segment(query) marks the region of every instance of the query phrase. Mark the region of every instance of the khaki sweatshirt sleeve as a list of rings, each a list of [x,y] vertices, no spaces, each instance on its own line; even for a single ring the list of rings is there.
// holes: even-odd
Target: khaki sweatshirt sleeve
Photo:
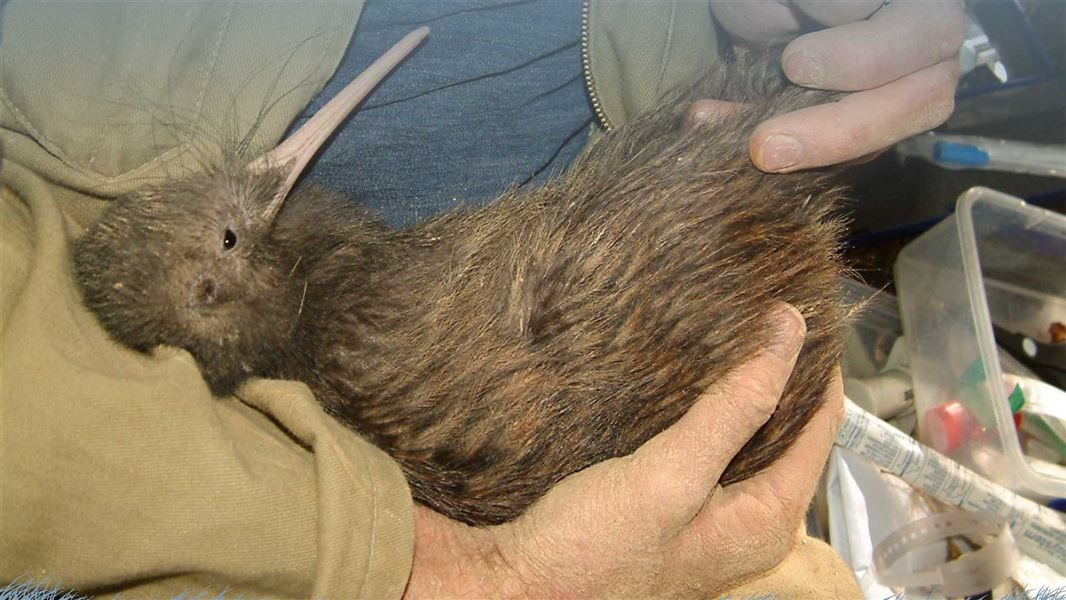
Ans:
[[[237,398],[215,399],[208,391],[190,354],[164,347],[147,357],[113,343],[80,301],[68,254],[68,228],[49,185],[28,170],[6,160],[2,166],[6,188],[0,200],[0,288],[3,300],[0,328],[0,579],[47,578],[84,593],[127,592],[136,597],[227,591],[258,597],[399,597],[406,583],[412,554],[413,516],[408,488],[394,461],[325,415],[303,384],[256,380],[242,387]]]
[[[619,126],[656,105],[664,95],[679,85],[693,81],[702,72],[719,60],[718,37],[707,1],[665,0],[653,2],[633,2],[622,0],[589,0],[583,30],[583,51],[586,64],[586,84],[602,125]]]

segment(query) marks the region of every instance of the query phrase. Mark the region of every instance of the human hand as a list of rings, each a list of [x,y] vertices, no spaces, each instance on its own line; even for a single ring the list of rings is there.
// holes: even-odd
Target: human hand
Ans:
[[[782,61],[785,74],[793,82],[804,87],[851,92],[837,102],[809,107],[769,119],[758,127],[749,139],[749,153],[756,166],[768,172],[786,172],[840,163],[872,155],[905,138],[942,124],[953,111],[958,68],[957,55],[963,36],[963,12],[960,0],[897,0],[889,5],[880,0],[829,1],[825,0],[712,0],[711,10],[724,29],[739,41],[757,44],[779,43],[794,38],[783,50]],[[690,115],[715,115],[729,110],[721,101],[699,99],[690,110]],[[826,28],[802,35],[806,24],[812,21]]]
[[[775,410],[806,334],[801,316],[788,306],[771,319],[777,337],[769,350],[737,369],[731,377],[706,393],[681,420],[627,456],[608,460],[566,478],[516,520],[508,524],[482,529],[465,526],[424,508],[416,507],[416,549],[405,597],[645,597],[650,596],[703,597],[777,566],[790,551],[843,415],[843,393],[838,373],[824,403],[793,447],[761,475],[723,488],[716,483],[730,460]]]

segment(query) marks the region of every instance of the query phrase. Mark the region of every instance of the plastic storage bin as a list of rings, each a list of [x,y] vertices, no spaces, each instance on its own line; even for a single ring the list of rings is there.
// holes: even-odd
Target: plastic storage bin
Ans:
[[[906,246],[895,263],[896,284],[913,377],[920,438],[928,444],[999,483],[1023,493],[1047,497],[1066,497],[1066,471],[1061,466],[1030,459],[1022,451],[1002,373],[1025,370],[996,348],[991,323],[1043,342],[1050,341],[1049,326],[1056,321],[1066,321],[1066,217],[1025,204],[1019,199],[984,188],[972,188],[959,197],[956,213]]]

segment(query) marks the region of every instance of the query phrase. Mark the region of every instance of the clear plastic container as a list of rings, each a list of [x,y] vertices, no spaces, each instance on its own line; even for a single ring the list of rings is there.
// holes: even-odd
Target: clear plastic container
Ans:
[[[998,483],[1025,494],[1047,498],[1066,496],[1066,469],[1024,456],[1018,436],[1003,372],[1016,373],[1025,369],[997,349],[991,323],[1046,343],[1050,341],[1049,327],[1054,321],[1066,322],[1066,217],[1028,205],[1013,197],[985,188],[972,188],[960,196],[955,214],[906,246],[896,260],[895,275],[903,326],[908,345],[919,423],[919,436],[922,440]]]

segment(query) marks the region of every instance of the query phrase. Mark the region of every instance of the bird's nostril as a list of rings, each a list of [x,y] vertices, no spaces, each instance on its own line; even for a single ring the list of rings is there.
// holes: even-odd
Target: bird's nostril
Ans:
[[[214,303],[217,297],[218,286],[215,280],[211,278],[203,278],[197,283],[195,292],[196,296],[200,303],[209,305]]]

